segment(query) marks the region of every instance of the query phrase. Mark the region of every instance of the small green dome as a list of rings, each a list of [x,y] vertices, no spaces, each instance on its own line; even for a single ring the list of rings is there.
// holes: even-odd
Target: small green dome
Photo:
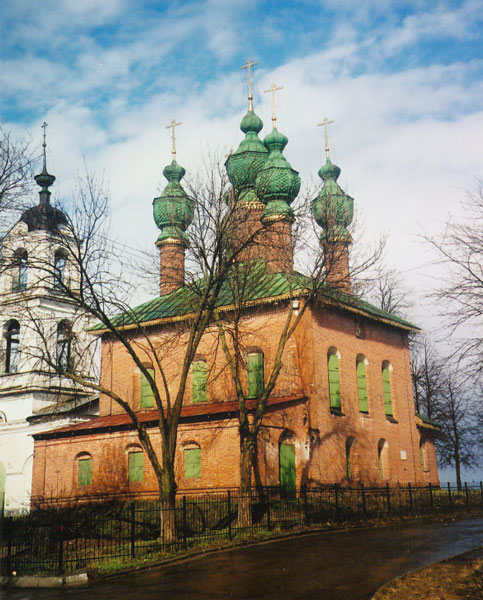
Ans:
[[[242,119],[240,124],[240,128],[243,133],[253,132],[258,134],[263,128],[263,123],[261,119],[255,114],[253,110],[249,110],[246,114]]]
[[[153,200],[153,214],[154,220],[161,232],[157,240],[157,243],[169,238],[178,240],[187,243],[187,238],[185,231],[193,219],[194,213],[194,202],[186,193],[179,182],[185,174],[185,169],[174,160],[162,171],[168,182],[161,195]]]
[[[289,206],[299,192],[301,182],[298,172],[293,169],[282,153],[289,139],[274,127],[272,132],[266,136],[264,142],[269,151],[269,155],[263,167],[257,176],[255,190],[259,199],[267,205],[261,219],[277,217],[293,217],[293,211]]]
[[[341,169],[330,161],[330,158],[327,157],[325,165],[321,166],[318,172],[319,177],[324,180],[331,179],[337,180],[341,172]]]
[[[354,200],[341,189],[337,182],[339,176],[341,171],[339,167],[335,165],[327,157],[326,162],[319,170],[318,174],[324,182],[323,186],[317,197],[312,201],[312,208],[315,220],[324,230],[321,236],[321,240],[338,240],[350,242],[351,236],[347,228],[352,221]]]
[[[255,184],[256,176],[264,164],[268,155],[267,149],[258,136],[258,132],[262,129],[263,123],[259,117],[250,109],[241,121],[240,129],[245,133],[245,137],[240,144],[237,150],[227,158],[225,165],[229,179],[233,186],[240,194],[239,200],[244,201],[253,195],[244,193],[247,189],[253,189]]]

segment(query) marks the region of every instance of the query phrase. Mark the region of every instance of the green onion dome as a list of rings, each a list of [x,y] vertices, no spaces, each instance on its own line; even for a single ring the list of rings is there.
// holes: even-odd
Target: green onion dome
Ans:
[[[321,240],[350,242],[352,238],[347,228],[352,221],[353,217],[353,209],[354,199],[345,193],[340,187],[337,181],[341,171],[338,166],[333,164],[327,156],[326,163],[320,168],[318,173],[324,183],[322,188],[317,197],[312,201],[312,209],[316,221],[324,230],[321,236]]]
[[[265,164],[258,174],[256,181],[255,190],[258,198],[267,206],[262,216],[262,220],[281,218],[288,218],[293,219],[293,211],[290,205],[299,192],[301,182],[298,172],[293,169],[282,153],[288,141],[287,137],[281,133],[274,127],[271,133],[267,135],[264,141],[269,153]]]
[[[244,202],[257,201],[254,190],[256,178],[258,173],[265,163],[268,155],[268,152],[265,146],[258,136],[263,126],[263,121],[251,110],[248,111],[241,121],[240,128],[245,134],[245,137],[240,144],[237,150],[227,158],[225,165],[229,179],[233,186],[239,193],[239,201]]]
[[[174,160],[163,170],[163,174],[168,181],[168,183],[161,195],[153,200],[153,214],[155,223],[161,231],[156,243],[158,244],[168,239],[173,239],[186,244],[188,241],[185,231],[193,219],[194,213],[194,202],[186,193],[180,184],[181,180],[185,174],[185,169]]]

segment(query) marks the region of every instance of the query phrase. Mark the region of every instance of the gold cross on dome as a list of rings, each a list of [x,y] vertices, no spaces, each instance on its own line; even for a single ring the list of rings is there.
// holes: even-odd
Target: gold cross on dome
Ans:
[[[171,133],[172,141],[172,155],[174,161],[176,158],[176,142],[175,129],[176,127],[181,125],[183,123],[179,122],[178,121],[177,123],[175,119],[173,119],[170,124],[165,128],[168,129],[172,129],[172,135]]]
[[[328,159],[329,155],[328,132],[328,125],[334,123],[334,120],[329,120],[326,116],[322,122],[317,124],[317,126],[324,126],[325,149],[326,156]]]
[[[252,78],[251,67],[252,67],[258,64],[258,61],[252,61],[249,59],[247,59],[247,63],[240,68],[243,69],[247,69],[248,96],[248,110],[253,110],[253,97],[252,82]]]
[[[272,124],[275,129],[276,125],[276,92],[285,88],[282,86],[277,87],[275,83],[272,83],[271,87],[267,90],[264,91],[264,93],[271,93],[272,95],[271,103],[272,105]]]

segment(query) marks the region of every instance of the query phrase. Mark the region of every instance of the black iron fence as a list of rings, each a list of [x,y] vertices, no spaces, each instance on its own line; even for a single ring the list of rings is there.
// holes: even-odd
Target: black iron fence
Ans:
[[[112,499],[87,503],[83,499],[64,501],[62,507],[45,504],[25,516],[0,519],[0,574],[5,575],[32,573],[47,574],[51,573],[62,574],[110,563],[116,564],[134,559],[154,560],[189,548],[254,533],[315,525],[328,527],[346,522],[366,522],[374,519],[431,513],[475,512],[483,510],[483,485],[464,486],[462,490],[448,487],[388,487],[381,488],[328,486],[315,489],[302,490],[287,497],[282,497],[278,489],[266,488],[254,491],[249,498],[242,498],[236,491],[210,492],[183,495],[177,499],[174,517],[175,541],[167,539],[164,524],[171,517],[158,501]]]

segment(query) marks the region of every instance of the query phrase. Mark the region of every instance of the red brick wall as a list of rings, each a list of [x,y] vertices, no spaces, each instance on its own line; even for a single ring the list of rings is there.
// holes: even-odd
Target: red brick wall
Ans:
[[[290,435],[295,448],[297,484],[316,483],[347,483],[346,460],[346,445],[348,438],[353,439],[351,466],[353,482],[376,483],[438,483],[436,460],[431,440],[426,439],[427,470],[422,471],[419,453],[420,433],[416,427],[411,383],[407,334],[396,328],[329,307],[321,307],[307,312],[285,351],[282,370],[273,395],[305,394],[309,400],[294,405],[274,408],[266,415],[260,436],[257,477],[262,484],[278,485],[278,449],[281,437]],[[56,493],[74,495],[84,491],[76,488],[75,458],[81,452],[88,452],[93,456],[94,482],[92,489],[98,491],[127,490],[127,447],[137,442],[134,432],[115,432],[35,442],[33,495]],[[236,419],[218,419],[209,421],[183,422],[179,428],[176,470],[179,489],[238,486],[239,445]],[[244,322],[244,348],[259,347],[264,353],[266,379],[273,362],[280,333],[286,314],[286,308],[269,305],[249,311]],[[139,373],[124,348],[117,342],[105,341],[102,350],[102,382],[123,396],[137,410],[139,406]],[[235,398],[231,377],[213,331],[208,331],[197,352],[207,360],[209,373],[208,392],[209,402],[221,402]],[[172,394],[176,392],[183,349],[182,324],[161,330],[153,328],[151,340],[161,352]],[[339,353],[342,415],[331,414],[328,389],[327,354],[331,347]],[[184,443],[195,443],[202,448],[202,473],[200,478],[186,480],[182,464]],[[367,360],[366,372],[369,408],[368,414],[359,413],[356,371],[356,358],[362,354]],[[382,361],[389,361],[392,367],[391,380],[394,423],[386,418],[382,390]],[[101,395],[101,416],[123,412],[110,399]],[[153,471],[147,467],[144,483],[130,485],[136,490],[156,488]],[[382,480],[379,472],[378,445],[382,439],[386,442],[385,472]],[[187,382],[185,404],[191,403],[191,381]],[[146,352],[140,350],[143,360],[154,363]],[[159,448],[158,433],[153,433],[154,445]],[[139,348],[144,345],[139,337]]]

